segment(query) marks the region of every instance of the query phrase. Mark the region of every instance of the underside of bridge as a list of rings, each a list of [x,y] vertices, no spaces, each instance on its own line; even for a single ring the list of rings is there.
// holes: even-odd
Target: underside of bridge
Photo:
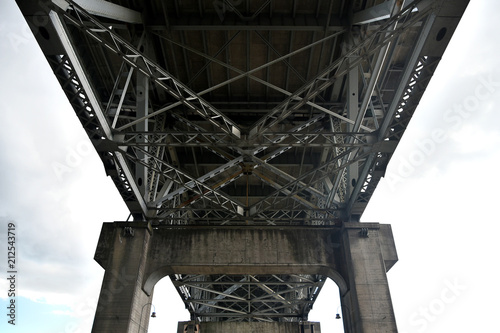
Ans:
[[[422,96],[467,5],[468,0],[351,0],[201,0],[145,1],[127,0],[17,1],[42,50],[115,185],[130,211],[134,227],[150,231],[153,239],[167,230],[208,229],[283,230],[329,230],[335,254],[328,266],[338,273],[316,270],[295,270],[209,269],[180,269],[159,270],[170,277],[195,321],[304,322],[327,277],[340,276],[336,281],[345,297],[356,283],[351,266],[352,234],[346,231],[356,229],[362,239],[378,227],[360,227],[358,222],[388,164]],[[359,314],[344,316],[346,331],[367,332],[353,323]],[[134,229],[119,225],[117,237],[134,238]],[[152,293],[143,278],[140,288],[148,301]],[[398,258],[384,258],[384,274]],[[391,244],[381,244],[381,254],[391,247],[392,236],[381,238]],[[359,312],[352,300],[344,302],[349,312]],[[96,254],[108,274],[108,260]],[[118,250],[106,247],[105,256],[114,256]],[[226,243],[227,254],[239,245]],[[295,247],[313,247],[298,240]],[[237,237],[232,242],[250,239]]]

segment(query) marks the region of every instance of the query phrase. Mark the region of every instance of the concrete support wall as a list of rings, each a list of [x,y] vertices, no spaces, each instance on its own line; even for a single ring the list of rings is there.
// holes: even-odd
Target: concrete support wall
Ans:
[[[152,298],[152,293],[146,294],[142,289],[144,273],[147,262],[147,257],[151,236],[151,229],[145,228],[126,228],[104,223],[95,258],[103,266],[105,273],[93,326],[92,333],[130,333],[147,332]]]
[[[386,273],[397,260],[397,256],[390,226],[376,223],[347,223],[340,227],[162,227],[154,230],[146,223],[104,223],[94,259],[106,270],[97,311],[92,332],[146,332],[147,328],[154,285],[165,276],[171,274],[318,274],[332,278],[339,287],[345,331],[349,333],[393,333],[397,331],[387,280]],[[265,332],[260,330],[246,329],[242,328],[236,332]],[[205,328],[221,332],[215,322],[213,327]]]
[[[341,288],[345,288],[345,284],[336,269],[336,258],[339,254],[339,228],[282,227],[173,227],[154,230],[154,235],[151,244],[144,290],[149,293],[158,280],[167,275],[176,273],[183,274],[320,274],[331,277]]]
[[[349,289],[341,297],[342,313],[345,331],[349,333],[379,332],[390,333],[396,333],[397,329],[388,283],[386,272],[397,260],[390,226],[385,225],[380,227],[372,224],[349,223],[344,228],[342,234],[342,246],[343,250],[342,273],[346,280]]]

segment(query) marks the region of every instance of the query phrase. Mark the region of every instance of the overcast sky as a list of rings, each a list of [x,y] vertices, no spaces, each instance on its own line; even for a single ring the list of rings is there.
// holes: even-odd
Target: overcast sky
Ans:
[[[436,73],[428,88],[406,133],[362,219],[368,221],[392,224],[400,261],[388,273],[400,333],[445,332],[497,332],[500,293],[498,285],[499,240],[498,193],[500,183],[497,170],[500,160],[500,112],[496,109],[500,102],[500,30],[497,25],[500,2],[492,0],[472,0]],[[1,332],[31,333],[90,332],[103,272],[93,258],[102,222],[127,219],[128,212],[111,180],[106,177],[102,166],[14,2],[2,1],[0,5],[0,125],[0,250],[1,274],[6,276],[6,225],[11,221],[16,224],[18,259],[18,307],[16,328],[6,324],[7,286],[5,277],[0,278]],[[178,296],[172,293],[168,280],[164,279],[156,286],[154,303],[158,317],[151,320],[149,332],[175,332],[176,321],[189,319]],[[332,320],[327,326],[325,317],[333,318],[339,303],[336,286],[332,285],[322,292],[309,319],[323,321],[323,333],[341,332],[341,320]],[[178,307],[177,313],[166,306]]]

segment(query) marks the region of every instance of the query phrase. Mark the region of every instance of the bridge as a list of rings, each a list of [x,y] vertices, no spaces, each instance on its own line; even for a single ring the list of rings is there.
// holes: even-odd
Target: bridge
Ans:
[[[145,331],[155,283],[168,275],[191,314],[191,322],[179,326],[187,331],[279,330],[319,331],[319,327],[307,322],[307,317],[327,277],[334,280],[339,288],[346,332],[397,332],[386,273],[398,260],[390,226],[377,223],[360,223],[360,218],[403,135],[467,5],[467,0],[412,1],[344,0],[217,0],[131,1],[77,0],[30,1],[16,0],[76,114],[130,212],[129,221],[104,223],[94,259],[106,270],[92,332],[130,332]]]

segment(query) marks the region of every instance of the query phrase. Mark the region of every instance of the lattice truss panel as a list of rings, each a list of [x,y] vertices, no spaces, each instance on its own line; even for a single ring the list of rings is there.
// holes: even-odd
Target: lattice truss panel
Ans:
[[[48,14],[46,26],[32,24],[52,68],[77,115],[134,218],[158,225],[332,225],[342,221],[359,220],[412,116],[439,61],[442,51],[426,54],[426,43],[442,1],[404,1],[385,1],[301,0],[139,1],[116,0],[109,2],[59,0],[38,4]],[[174,275],[170,276],[194,319],[209,321],[219,320],[296,321],[305,319],[324,281],[322,276],[290,275]],[[32,4],[21,1],[28,13]]]
[[[279,318],[283,321],[295,321],[299,319],[307,319],[307,315],[324,283],[324,277],[307,275],[174,275],[170,277],[192,315],[192,320],[207,321],[255,321],[270,322],[275,321]]]
[[[92,15],[78,5],[71,3],[51,13],[51,19],[65,47],[66,55],[51,57],[51,63],[83,124],[101,155],[105,166],[135,218],[166,224],[331,224],[341,220],[359,219],[398,142],[404,119],[412,117],[408,105],[417,105],[420,94],[412,101],[412,89],[420,83],[417,67],[428,63],[418,52],[429,26],[431,6],[417,11],[415,5],[394,13],[393,17],[348,29],[340,24],[348,9],[343,1],[317,2],[316,6],[276,4],[273,11],[269,0],[256,7],[248,2],[245,11],[252,14],[251,19],[235,8],[221,12],[207,4],[201,9],[178,2],[176,6],[152,2],[143,12],[153,11],[161,14],[148,18],[143,14],[143,25],[133,25]],[[294,17],[285,25],[287,16]]]

